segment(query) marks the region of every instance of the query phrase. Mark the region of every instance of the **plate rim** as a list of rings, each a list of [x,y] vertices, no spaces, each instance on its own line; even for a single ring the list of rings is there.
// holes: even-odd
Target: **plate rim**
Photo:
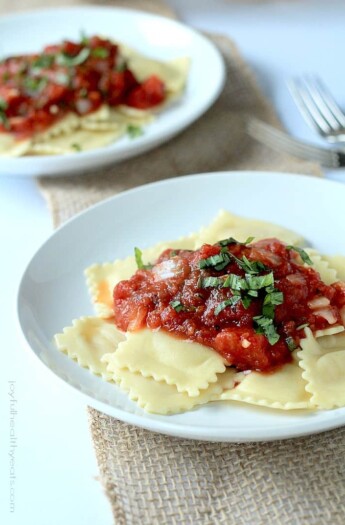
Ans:
[[[62,13],[66,11],[75,13],[91,11],[98,12],[120,12],[135,19],[139,16],[148,19],[160,20],[169,24],[174,25],[192,35],[212,50],[219,74],[214,90],[209,97],[204,99],[186,119],[180,119],[169,125],[167,130],[152,137],[139,137],[133,148],[131,144],[124,146],[118,153],[112,149],[116,145],[116,141],[110,145],[81,153],[77,155],[73,153],[61,155],[51,155],[15,157],[4,157],[7,167],[0,171],[0,176],[7,176],[34,177],[43,175],[52,177],[62,175],[66,176],[81,175],[95,168],[96,156],[106,156],[106,161],[100,165],[108,166],[137,156],[153,149],[167,142],[186,129],[197,120],[216,102],[224,87],[226,79],[226,68],[224,59],[218,47],[203,32],[180,21],[160,15],[140,10],[113,6],[82,5],[80,6],[63,6],[27,9],[16,13],[5,14],[0,16],[0,23],[15,23],[16,19],[31,15],[36,16],[43,14],[52,14],[56,12]],[[56,163],[65,163],[72,162],[72,167],[68,170],[62,167],[48,169],[47,165]],[[78,167],[78,159],[85,163],[92,162],[92,167]],[[30,170],[29,164],[36,162],[38,167]]]
[[[228,177],[234,175],[241,177],[248,175],[271,177],[281,176],[298,180],[303,179],[324,186],[337,186],[344,191],[344,184],[340,182],[323,178],[318,178],[294,173],[247,170],[245,171],[226,171],[201,173],[175,177],[154,182],[146,183],[111,196],[79,212],[55,229],[35,251],[26,264],[17,289],[16,312],[16,321],[18,332],[26,350],[31,355],[38,366],[43,366],[58,382],[82,397],[88,405],[108,415],[126,423],[155,432],[180,438],[214,442],[261,442],[290,439],[325,432],[345,425],[345,409],[344,407],[342,417],[335,417],[330,420],[323,421],[321,427],[319,421],[314,424],[311,419],[306,429],[306,422],[302,418],[300,424],[294,423],[293,429],[270,427],[270,435],[266,436],[267,428],[260,429],[248,427],[239,431],[236,427],[223,429],[219,427],[211,427],[171,423],[159,420],[151,419],[144,414],[135,414],[112,406],[96,399],[90,395],[80,390],[60,376],[39,358],[27,339],[21,320],[21,291],[32,263],[41,250],[61,231],[90,212],[119,199],[151,187],[163,186],[197,178],[208,178],[215,175]],[[255,436],[252,435],[255,429]]]

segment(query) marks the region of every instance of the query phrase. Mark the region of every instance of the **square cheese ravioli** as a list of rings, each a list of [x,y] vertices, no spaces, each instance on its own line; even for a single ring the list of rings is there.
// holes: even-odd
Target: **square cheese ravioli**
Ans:
[[[344,306],[340,311],[342,318],[333,319],[327,310],[330,300],[326,296],[316,303],[316,313],[329,319],[320,329],[311,330],[309,326],[300,325],[300,344],[294,345],[291,337],[291,358],[285,363],[269,371],[238,368],[226,359],[226,353],[217,351],[212,347],[184,337],[178,337],[166,330],[148,327],[133,331],[121,329],[114,314],[113,289],[120,281],[129,280],[136,273],[138,260],[133,256],[124,259],[90,266],[85,273],[96,316],[74,320],[73,325],[54,337],[57,347],[81,365],[108,381],[113,381],[146,411],[162,414],[181,412],[212,401],[227,402],[238,402],[285,410],[307,409],[312,410],[333,408],[345,405],[345,359]],[[344,288],[339,279],[345,276],[344,257],[323,257],[314,250],[298,248],[304,243],[302,237],[277,225],[241,218],[222,210],[212,223],[196,233],[174,241],[161,243],[142,252],[139,261],[143,269],[151,268],[162,254],[171,252],[193,254],[205,244],[214,244],[225,239],[242,247],[255,246],[250,238],[255,235],[259,240],[274,236],[279,238],[289,249],[296,251],[296,258],[302,257],[300,265],[312,265],[325,287],[334,286],[335,294],[341,294]],[[283,303],[282,292],[272,290],[271,273],[254,266],[248,258],[237,259],[246,266],[244,279],[226,276],[233,286],[233,299],[227,304],[217,306],[220,313],[242,300],[256,298],[265,285],[265,302]],[[238,339],[238,352],[245,355],[251,344],[250,338],[244,329]],[[171,268],[163,256],[160,272],[153,277],[159,281],[168,275]],[[204,284],[205,288],[215,284],[214,297],[218,292],[221,278],[212,274]],[[269,328],[257,325],[257,332],[263,337],[275,337],[272,321]],[[225,264],[217,254],[205,259],[221,266]],[[187,306],[176,300],[173,307],[178,314]],[[266,311],[274,312],[275,304],[267,304]],[[267,323],[267,319],[262,315],[257,317]]]

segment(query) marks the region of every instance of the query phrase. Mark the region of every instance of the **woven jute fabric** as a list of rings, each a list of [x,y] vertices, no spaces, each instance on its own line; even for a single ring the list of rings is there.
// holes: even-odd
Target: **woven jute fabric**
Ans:
[[[345,451],[345,428],[310,437],[278,442],[245,444],[208,443],[168,437],[133,427],[109,417],[93,409],[89,409],[91,430],[101,474],[101,480],[112,505],[116,525],[136,525],[141,524],[166,525],[345,525],[345,465],[343,456]]]
[[[111,505],[116,525],[173,525],[177,524],[204,525],[301,525],[345,525],[345,479],[344,446],[345,430],[341,429],[306,438],[270,443],[244,444],[207,443],[168,437],[137,428],[89,408],[90,427],[100,472],[99,478]],[[90,174],[70,177],[52,178],[44,177],[39,180],[39,186],[51,209],[54,225],[59,225],[77,212],[107,197],[140,184],[186,174],[211,171],[249,169],[294,172],[321,176],[320,167],[272,151],[249,138],[244,130],[247,116],[256,116],[279,127],[279,122],[272,107],[263,96],[248,66],[241,57],[235,45],[227,38],[220,36],[210,36],[223,54],[227,70],[227,80],[223,93],[213,107],[198,121],[170,142],[144,155]],[[128,0],[121,2],[92,2],[99,4],[137,7],[168,16],[174,17],[173,11],[161,1]],[[20,1],[15,6],[26,7],[42,5],[42,0]],[[4,0],[9,10],[15,7]],[[71,0],[69,4],[78,4],[79,0]],[[58,4],[56,0],[48,5]]]

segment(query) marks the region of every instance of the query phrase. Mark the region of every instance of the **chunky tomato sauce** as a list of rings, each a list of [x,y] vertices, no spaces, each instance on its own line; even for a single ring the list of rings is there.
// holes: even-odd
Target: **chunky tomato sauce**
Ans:
[[[197,342],[211,347],[225,357],[229,364],[240,370],[270,371],[291,361],[291,351],[297,347],[306,325],[313,331],[345,323],[345,284],[340,282],[328,286],[322,282],[318,273],[310,266],[305,266],[298,252],[275,239],[267,239],[248,245],[233,243],[226,245],[203,245],[198,251],[174,250],[169,249],[163,252],[151,269],[139,269],[129,280],[121,281],[114,289],[114,310],[116,326],[123,331],[135,331],[147,327],[153,330],[162,329],[182,338]]]
[[[80,43],[65,41],[61,44],[47,46],[41,54],[26,55],[10,57],[0,62],[0,131],[13,133],[19,140],[44,130],[72,111],[79,115],[86,115],[95,111],[104,103],[113,107],[122,104],[139,109],[147,109],[162,103],[165,98],[165,85],[156,75],[151,76],[141,83],[136,78],[120,55],[118,46],[109,40],[94,36],[89,38],[83,38]]]

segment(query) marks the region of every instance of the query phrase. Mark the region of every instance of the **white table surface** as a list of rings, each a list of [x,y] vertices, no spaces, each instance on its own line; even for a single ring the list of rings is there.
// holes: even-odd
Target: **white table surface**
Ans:
[[[34,180],[11,178],[0,178],[0,229],[1,275],[0,300],[2,347],[0,414],[1,421],[0,520],[1,524],[54,525],[109,525],[113,523],[110,507],[96,478],[98,473],[87,422],[86,405],[68,389],[61,389],[40,366],[36,366],[28,352],[24,351],[18,332],[15,309],[17,287],[22,273],[30,257],[52,231],[51,218]],[[342,68],[345,43],[345,4],[340,0],[319,0],[263,2],[257,5],[213,0],[171,0],[171,4],[177,8],[182,20],[196,27],[229,35],[235,40],[256,73],[263,90],[276,107],[283,122],[292,133],[302,138],[318,141],[303,122],[290,98],[285,83],[289,77],[304,72],[317,72],[326,79],[339,101],[345,107],[344,75]],[[10,513],[10,387],[18,413],[12,415],[17,446],[14,450],[14,489],[15,511]],[[326,173],[327,177],[345,182],[345,169]]]

